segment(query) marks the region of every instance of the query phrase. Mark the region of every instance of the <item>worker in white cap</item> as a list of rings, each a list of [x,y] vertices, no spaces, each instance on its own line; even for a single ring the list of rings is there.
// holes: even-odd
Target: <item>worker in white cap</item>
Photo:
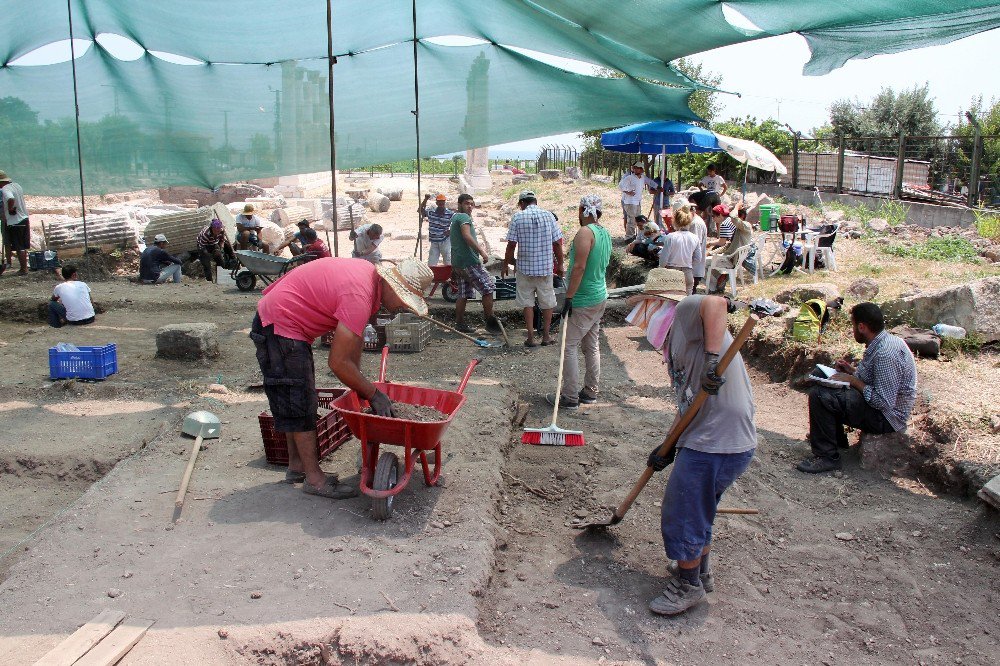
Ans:
[[[176,284],[181,282],[182,277],[181,268],[182,263],[179,258],[170,254],[165,250],[169,242],[164,234],[158,234],[153,238],[153,243],[144,250],[140,258],[140,281],[144,284],[161,284],[171,280]]]

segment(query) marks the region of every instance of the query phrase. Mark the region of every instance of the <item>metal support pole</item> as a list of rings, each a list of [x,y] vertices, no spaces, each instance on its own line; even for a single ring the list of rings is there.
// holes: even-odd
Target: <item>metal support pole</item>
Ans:
[[[414,97],[415,107],[412,112],[415,120],[415,135],[417,162],[416,170],[418,191],[418,202],[422,201],[421,167],[420,160],[421,156],[420,143],[419,110],[419,90],[418,57],[417,14],[416,0],[412,0],[413,57],[414,87]],[[422,243],[422,232],[423,216],[418,214],[418,230],[416,246],[414,253],[419,259],[423,260]]]
[[[332,191],[331,221],[334,229],[333,244],[333,252],[335,257],[339,257],[338,229],[339,225],[337,205],[336,161],[334,86],[334,67],[337,61],[333,54],[332,27],[332,7],[331,0],[327,0],[328,74],[329,120],[330,162]],[[328,249],[330,244],[329,228],[326,232]]]
[[[67,5],[71,55],[71,65],[73,84],[73,93],[75,113],[75,119],[76,139],[78,155],[78,164],[80,187],[81,206],[84,240],[84,252],[86,255],[89,251],[88,233],[85,206],[85,195],[80,126],[80,115],[78,95],[77,73],[76,69],[74,36],[72,18],[71,0],[67,0]]]
[[[794,132],[792,136],[792,150],[793,158],[792,181],[792,187],[797,189],[798,185],[799,150],[799,132]]]
[[[839,140],[838,162],[837,169],[837,194],[843,194],[844,190],[844,179],[845,157],[845,138],[840,135]]]
[[[902,194],[904,173],[905,155],[905,135],[902,128],[900,128],[895,180],[893,196],[897,199],[902,199]]]
[[[973,152],[969,183],[968,184],[969,193],[967,202],[970,207],[976,207],[978,203],[979,185],[981,165],[981,159],[983,152],[982,128],[977,119],[970,112],[966,112],[966,117],[973,126],[974,130],[973,145]]]

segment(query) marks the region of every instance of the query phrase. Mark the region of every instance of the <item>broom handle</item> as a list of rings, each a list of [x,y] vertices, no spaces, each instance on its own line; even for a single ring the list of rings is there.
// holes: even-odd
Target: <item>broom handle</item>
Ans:
[[[462,332],[444,323],[432,318],[429,316],[415,314],[416,317],[427,321],[443,329],[456,334],[473,342],[478,344],[480,340]]]
[[[561,336],[560,357],[557,382],[557,390],[555,396],[553,411],[552,425],[555,426],[557,422],[563,377],[565,356],[566,336],[570,315],[568,313],[561,324]]]
[[[700,389],[689,408],[677,419],[658,451],[658,455],[662,457],[674,446],[687,427],[693,420],[709,396],[704,389]],[[734,340],[720,360],[716,371],[719,376],[724,374],[730,363],[749,337],[752,330],[758,320],[757,316],[751,314]],[[624,516],[653,475],[655,471],[652,467],[647,466],[630,493],[615,511],[614,516],[619,519]]]

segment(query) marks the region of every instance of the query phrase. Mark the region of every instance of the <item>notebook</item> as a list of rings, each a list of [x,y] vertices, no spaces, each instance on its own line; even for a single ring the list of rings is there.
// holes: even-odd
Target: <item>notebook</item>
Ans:
[[[822,364],[817,364],[809,377],[812,381],[821,385],[833,388],[842,388],[851,386],[848,382],[829,379],[838,372],[836,369]]]

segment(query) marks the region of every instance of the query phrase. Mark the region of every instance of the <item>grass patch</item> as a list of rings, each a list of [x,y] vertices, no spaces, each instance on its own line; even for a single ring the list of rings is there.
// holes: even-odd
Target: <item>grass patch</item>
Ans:
[[[983,238],[996,240],[1000,240],[1000,216],[993,214],[985,213],[978,210],[974,210],[977,233]]]
[[[978,252],[969,240],[955,236],[943,236],[941,237],[931,237],[920,243],[910,245],[894,243],[880,246],[881,250],[885,253],[895,257],[928,260],[933,261],[963,261],[972,263],[978,261]]]
[[[881,275],[885,270],[884,266],[869,263],[865,263],[858,266],[857,273],[864,275],[874,277]]]
[[[979,352],[985,343],[985,339],[979,333],[969,332],[965,338],[941,337],[941,347],[942,351],[953,354],[959,353],[964,354],[975,354]]]

